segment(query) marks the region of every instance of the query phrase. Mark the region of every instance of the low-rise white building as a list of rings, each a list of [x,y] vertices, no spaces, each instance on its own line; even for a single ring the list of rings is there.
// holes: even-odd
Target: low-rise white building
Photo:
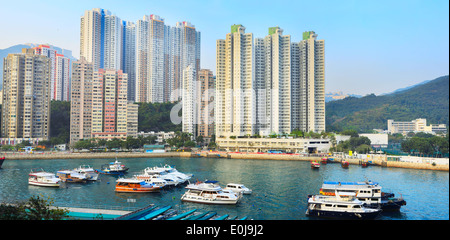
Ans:
[[[298,153],[319,153],[328,152],[331,146],[331,142],[330,139],[315,139],[293,138],[224,138],[216,138],[216,143],[220,150],[235,152],[268,152],[272,150],[278,150],[283,152]]]

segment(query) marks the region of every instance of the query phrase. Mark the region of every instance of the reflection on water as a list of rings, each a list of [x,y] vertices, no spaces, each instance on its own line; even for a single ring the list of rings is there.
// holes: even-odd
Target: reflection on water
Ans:
[[[196,208],[200,211],[214,211],[218,214],[228,214],[232,216],[249,216],[254,219],[284,219],[309,219],[305,214],[308,194],[317,194],[323,181],[362,181],[366,179],[379,182],[382,187],[406,198],[407,205],[402,207],[401,212],[384,212],[379,219],[412,219],[416,220],[429,219],[449,219],[449,172],[437,171],[375,167],[363,168],[353,165],[346,169],[341,168],[339,164],[332,164],[322,165],[319,170],[311,170],[309,162],[297,161],[286,161],[192,158],[130,158],[118,160],[130,168],[125,177],[131,177],[145,168],[167,164],[176,166],[179,171],[194,174],[192,181],[218,180],[223,187],[228,183],[242,183],[253,190],[253,194],[244,196],[241,202],[234,206],[208,205],[181,202],[180,198],[185,191],[184,187],[164,189],[159,193],[148,193],[144,194],[130,193],[115,193],[114,188],[117,176],[101,175],[98,181],[81,184],[73,184],[65,183],[59,188],[47,188],[28,185],[27,176],[31,169],[40,168],[50,172],[55,172],[62,169],[75,168],[84,164],[97,168],[114,159],[81,159],[59,160],[6,160],[0,172],[0,201],[5,202],[13,202],[19,200],[26,200],[31,196],[40,194],[51,197],[55,202],[55,206],[63,206],[84,207],[89,206],[144,207],[150,204],[155,204],[160,206],[171,205],[173,209],[185,211]],[[136,199],[131,202],[127,199]]]

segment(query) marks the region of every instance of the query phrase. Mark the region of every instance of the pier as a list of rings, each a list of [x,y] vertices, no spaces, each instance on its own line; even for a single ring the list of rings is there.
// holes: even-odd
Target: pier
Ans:
[[[240,218],[236,216],[232,217],[229,214],[219,215],[215,212],[203,211],[198,211],[195,209],[184,212],[182,212],[172,209],[172,206],[156,206],[151,204],[146,207],[138,209],[134,211],[117,210],[99,209],[84,208],[62,207],[60,208],[69,211],[67,216],[71,218],[89,220],[87,219],[108,220],[228,220],[244,220],[248,218],[248,215]]]

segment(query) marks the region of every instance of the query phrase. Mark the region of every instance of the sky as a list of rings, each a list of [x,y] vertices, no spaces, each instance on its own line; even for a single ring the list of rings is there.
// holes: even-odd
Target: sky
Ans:
[[[106,9],[123,20],[136,22],[145,15],[155,14],[165,19],[166,24],[172,26],[181,21],[190,21],[201,34],[201,68],[215,70],[216,39],[224,39],[233,24],[245,25],[247,33],[253,33],[254,38],[262,38],[268,35],[268,27],[278,26],[284,30],[283,34],[290,35],[292,43],[300,41],[304,31],[315,31],[319,39],[325,40],[325,91],[364,95],[373,93],[377,95],[389,92],[449,74],[449,0],[339,0],[290,1],[286,0],[190,0],[129,0],[125,1],[107,0],[39,0],[0,0],[0,50],[17,44],[32,43],[46,43],[72,51],[75,57],[79,57],[80,19],[86,9],[99,8]]]

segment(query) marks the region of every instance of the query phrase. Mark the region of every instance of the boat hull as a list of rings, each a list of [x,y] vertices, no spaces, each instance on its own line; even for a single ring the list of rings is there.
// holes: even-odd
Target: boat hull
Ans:
[[[379,208],[384,211],[398,211],[402,208],[400,207],[406,205],[406,201],[402,199],[395,199],[393,200],[387,200],[389,201],[382,200],[382,202],[380,203],[365,204],[366,207],[375,209],[378,208]]]
[[[124,193],[142,193],[159,192],[160,190],[160,188],[159,187],[151,188],[130,188],[120,187],[116,187],[115,191],[117,192]]]
[[[226,205],[233,205],[237,204],[238,200],[226,200],[228,201],[221,200],[197,199],[187,197],[183,197],[182,196],[181,201],[188,202],[190,202],[206,204]]]
[[[336,219],[360,220],[375,219],[380,213],[380,211],[368,212],[363,213],[347,212],[333,211],[313,210],[308,210],[306,214],[307,215],[313,217],[329,218]]]
[[[58,187],[61,185],[58,183],[46,183],[33,181],[29,181],[29,185],[41,186],[48,187]]]

